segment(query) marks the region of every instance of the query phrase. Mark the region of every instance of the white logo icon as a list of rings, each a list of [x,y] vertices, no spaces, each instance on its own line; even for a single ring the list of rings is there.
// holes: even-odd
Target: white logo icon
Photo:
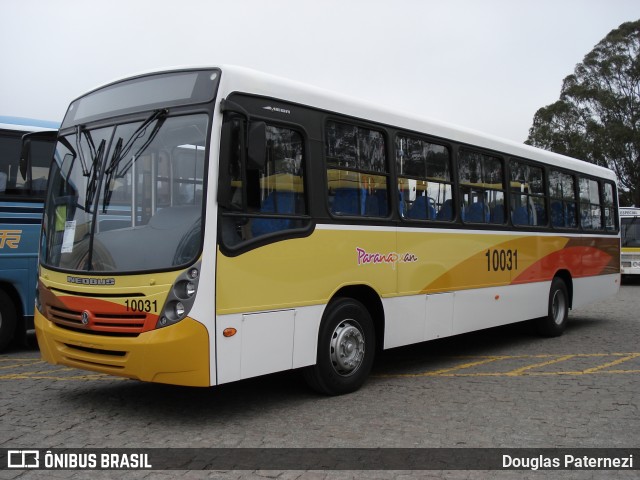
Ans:
[[[39,450],[9,450],[7,454],[8,460],[8,468],[39,468]]]
[[[262,108],[264,109],[272,112],[276,112],[286,114],[291,114],[291,110],[279,108],[277,107],[266,106]]]

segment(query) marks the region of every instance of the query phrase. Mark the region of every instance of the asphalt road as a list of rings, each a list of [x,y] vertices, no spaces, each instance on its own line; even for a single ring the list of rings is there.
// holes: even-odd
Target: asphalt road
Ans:
[[[42,363],[36,344],[0,354],[0,448],[39,448],[276,447],[419,447],[564,448],[590,447],[633,448],[640,447],[640,284],[623,285],[617,297],[571,313],[567,331],[560,338],[540,339],[527,324],[519,324],[387,351],[378,358],[370,379],[359,392],[341,397],[321,397],[308,389],[298,371],[286,372],[207,389],[197,389],[141,383]],[[636,472],[573,471],[569,472],[403,471],[202,471],[180,472],[185,478],[290,478],[313,479],[373,478],[581,478],[638,478]],[[0,470],[0,478],[175,478],[178,471],[99,472]]]

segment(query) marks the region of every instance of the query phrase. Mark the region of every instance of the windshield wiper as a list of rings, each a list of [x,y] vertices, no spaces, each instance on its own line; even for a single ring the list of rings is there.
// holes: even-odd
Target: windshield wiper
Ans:
[[[81,135],[83,132],[81,125],[76,125],[76,146],[81,165],[82,173],[85,177],[89,176],[89,171],[88,171],[81,144]],[[91,149],[93,145],[90,135],[84,132]]]
[[[100,144],[96,153],[93,159],[86,190],[86,196],[85,211],[90,214],[90,207],[93,202],[94,195],[97,189],[98,179],[98,171],[101,164],[106,142],[104,138]]]
[[[169,112],[168,109],[162,109],[160,110],[155,110],[134,132],[124,146],[122,146],[122,138],[120,137],[110,161],[109,166],[105,172],[109,174],[118,167],[119,162],[125,158],[137,140],[144,135],[146,129],[153,121],[158,120],[147,140],[132,157],[132,160],[121,169],[117,176],[120,177],[124,175],[137,156],[149,145],[157,133]]]
[[[91,135],[89,131],[84,130],[79,124],[76,128],[76,145],[83,175],[85,177],[89,177],[86,188],[85,211],[90,213],[95,193],[97,189],[98,177],[98,173],[104,152],[106,141],[102,140],[97,150],[96,149]],[[89,168],[85,159],[81,143],[81,135],[84,135],[89,148],[91,157],[91,164]]]
[[[108,165],[105,171],[106,176],[103,193],[103,212],[105,214],[111,199],[112,191],[110,187],[112,179],[115,173],[116,178],[122,178],[132,166],[135,161],[146,149],[156,136],[164,122],[169,112],[169,109],[160,109],[154,111],[133,133],[124,145],[122,137],[119,137]],[[143,136],[146,132],[147,127],[156,120],[157,121],[147,139],[131,157],[131,158],[122,168],[118,168],[121,161],[127,156],[137,140]]]

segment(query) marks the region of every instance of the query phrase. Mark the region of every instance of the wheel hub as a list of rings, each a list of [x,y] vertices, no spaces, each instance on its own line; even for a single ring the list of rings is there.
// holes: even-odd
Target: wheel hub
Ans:
[[[337,373],[343,376],[348,376],[354,373],[360,366],[364,358],[365,348],[365,340],[360,325],[354,320],[347,320],[339,324],[334,331],[332,335],[330,349],[330,356],[333,367]]]
[[[564,296],[557,290],[554,294],[552,304],[552,313],[553,319],[557,325],[561,324],[564,318],[565,311],[566,307],[565,300]]]

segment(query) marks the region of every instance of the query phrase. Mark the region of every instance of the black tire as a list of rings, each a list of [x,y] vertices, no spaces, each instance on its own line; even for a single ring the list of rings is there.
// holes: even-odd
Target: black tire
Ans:
[[[5,292],[0,290],[0,352],[4,350],[9,344],[13,338],[16,326],[17,318],[16,310],[13,302],[9,296]]]
[[[562,335],[566,327],[568,317],[569,305],[569,297],[567,288],[565,283],[560,277],[555,277],[552,282],[549,295],[548,306],[548,315],[537,320],[537,329],[540,334],[547,337],[556,337]]]
[[[375,331],[371,317],[366,308],[358,301],[348,298],[340,298],[331,302],[326,310],[321,323],[318,340],[317,357],[316,365],[308,367],[304,370],[304,375],[307,382],[314,390],[327,395],[339,395],[353,392],[359,389],[365,381],[372,367],[375,353]]]

